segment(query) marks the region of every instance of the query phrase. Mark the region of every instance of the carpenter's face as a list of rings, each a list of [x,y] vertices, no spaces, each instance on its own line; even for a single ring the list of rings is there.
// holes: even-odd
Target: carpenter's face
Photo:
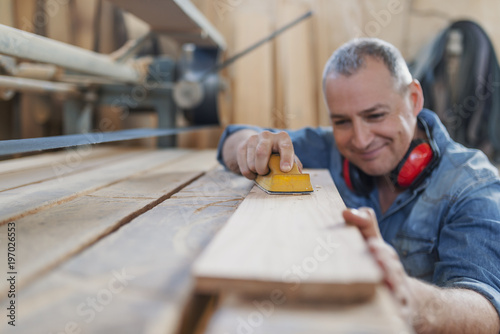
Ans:
[[[416,128],[416,117],[422,107],[423,100],[421,88],[417,81],[413,81],[403,93],[396,85],[395,81],[384,63],[376,59],[367,58],[364,67],[351,76],[332,74],[326,79],[325,90],[326,98],[333,126],[333,133],[338,149],[342,155],[366,173],[373,176],[382,176],[393,170],[402,159],[409,147]]]

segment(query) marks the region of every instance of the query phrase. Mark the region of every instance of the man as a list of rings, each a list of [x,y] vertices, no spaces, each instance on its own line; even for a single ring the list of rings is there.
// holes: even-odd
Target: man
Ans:
[[[230,126],[223,135],[219,147],[219,158],[229,169],[250,179],[268,172],[267,163],[272,152],[279,152],[281,157],[280,168],[288,172],[294,163],[310,168],[328,168],[346,205],[354,209],[343,211],[346,222],[359,228],[375,258],[383,270],[385,281],[416,331],[420,333],[500,333],[500,182],[497,171],[480,151],[467,149],[451,140],[446,130],[435,114],[423,108],[423,96],[420,84],[413,79],[400,53],[394,46],[377,39],[356,39],[346,44],[334,53],[326,65],[323,77],[323,89],[333,126],[333,131],[322,128],[283,132],[252,127]],[[428,157],[408,167],[407,152],[417,150],[416,145],[422,144]],[[410,184],[399,183],[402,174],[408,173],[418,175]],[[353,189],[350,178],[360,174],[360,189]]]

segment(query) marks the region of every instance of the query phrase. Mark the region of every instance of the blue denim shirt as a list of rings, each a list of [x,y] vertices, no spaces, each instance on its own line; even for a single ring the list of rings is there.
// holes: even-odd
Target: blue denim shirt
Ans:
[[[484,295],[494,306],[500,315],[500,182],[497,169],[490,164],[486,156],[480,151],[466,148],[452,140],[447,131],[433,111],[423,109],[419,115],[428,125],[441,154],[441,160],[428,178],[414,190],[407,190],[400,194],[386,212],[382,214],[378,198],[378,192],[376,188],[366,197],[358,196],[349,190],[341,175],[341,156],[335,144],[331,128],[306,128],[288,132],[293,142],[295,151],[305,168],[328,168],[347,207],[357,208],[364,206],[373,208],[377,216],[381,233],[385,241],[395,248],[406,271],[409,275],[440,286],[472,289]],[[264,129],[249,126],[231,125],[224,131],[219,144],[218,159],[223,164],[221,153],[222,144],[227,136],[244,128],[251,128],[260,131]]]

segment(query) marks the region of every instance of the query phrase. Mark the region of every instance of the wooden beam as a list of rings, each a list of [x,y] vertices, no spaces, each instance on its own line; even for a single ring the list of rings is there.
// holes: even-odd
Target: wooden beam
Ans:
[[[234,105],[232,123],[238,123],[249,124],[266,127],[273,127],[272,115],[274,103],[273,93],[274,91],[273,50],[271,42],[266,44],[237,61],[230,70],[233,78],[233,91]],[[231,13],[235,23],[233,37],[232,53],[235,54],[270,34],[273,30],[270,4],[256,4],[249,2],[241,4],[238,10]]]
[[[161,0],[150,0],[146,2],[140,2],[133,0],[108,0],[112,3],[130,12],[150,25],[152,30],[169,35],[181,44],[188,43],[194,43],[199,45],[214,46],[224,49],[226,48],[226,43],[223,37],[189,0],[171,0],[167,1]]]
[[[249,333],[256,332],[264,334],[277,333],[297,334],[302,333],[335,334],[355,333],[388,334],[414,333],[412,328],[401,319],[398,315],[400,311],[396,307],[388,290],[382,286],[379,286],[373,299],[365,303],[359,303],[348,305],[337,305],[333,303],[315,304],[303,304],[290,302],[283,296],[276,295],[263,300],[248,299],[233,295],[224,296],[207,329],[204,334],[235,333]]]
[[[95,50],[96,26],[96,22],[99,18],[97,16],[100,0],[74,0],[70,5],[71,15],[73,22],[73,43],[75,45],[88,50],[97,51]]]
[[[48,37],[64,43],[73,44],[73,28],[74,20],[72,20],[70,2],[68,1],[59,2],[51,1],[45,1],[45,12],[50,14],[50,19],[48,19],[46,32]]]
[[[311,18],[287,31],[276,39],[277,50],[276,55],[277,85],[281,87],[283,98],[282,106],[278,106],[279,116],[283,118],[278,126],[283,124],[285,128],[295,129],[307,126],[318,126],[318,110],[316,96],[319,86],[315,76],[314,59],[314,42]],[[277,26],[280,27],[311,10],[311,5],[300,1],[280,0],[277,4]]]
[[[243,202],[227,224],[196,262],[193,269],[199,292],[217,294],[225,292],[236,292],[243,295],[268,296],[277,289],[289,299],[304,299],[349,302],[364,300],[373,296],[375,292],[375,288],[382,278],[380,270],[368,251],[367,247],[356,227],[346,226],[341,213],[345,206],[327,170],[311,170],[311,182],[315,190],[312,194],[299,196],[283,195],[268,195],[255,186]]]

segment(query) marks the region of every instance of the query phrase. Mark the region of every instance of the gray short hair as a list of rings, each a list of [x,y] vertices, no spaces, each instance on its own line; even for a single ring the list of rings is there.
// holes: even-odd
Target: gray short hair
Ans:
[[[325,85],[327,77],[333,73],[340,74],[346,76],[351,76],[364,66],[366,57],[371,57],[380,60],[384,63],[395,80],[396,86],[402,89],[411,83],[412,77],[405,61],[398,49],[391,44],[382,40],[375,38],[358,38],[350,41],[343,45],[333,53],[327,62],[323,74],[323,92],[325,92]]]

